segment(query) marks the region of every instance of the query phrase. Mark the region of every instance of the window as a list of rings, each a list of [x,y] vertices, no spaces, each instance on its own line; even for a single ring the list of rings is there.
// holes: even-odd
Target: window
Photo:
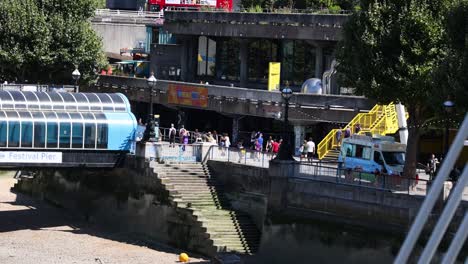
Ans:
[[[47,140],[46,147],[49,148],[58,148],[58,124],[54,121],[48,121],[47,124]]]
[[[217,56],[220,62],[217,66],[217,75],[219,74],[218,78],[225,80],[238,81],[240,77],[240,44],[239,40],[235,39],[225,39],[223,40],[219,39],[217,43],[218,47],[218,51],[219,55]]]
[[[81,122],[73,122],[72,125],[72,148],[83,148],[83,123]]]
[[[351,144],[343,143],[342,151],[342,155],[348,157],[354,157],[354,148],[355,146]]]
[[[198,76],[214,76],[215,72],[216,47],[216,42],[213,40],[204,36],[200,36],[198,42],[198,70],[197,72]]]
[[[8,135],[9,133],[8,140],[8,147],[19,147],[20,128],[20,122],[18,121],[11,121],[9,122],[9,126]]]
[[[68,122],[61,122],[60,125],[60,134],[59,136],[60,148],[70,148],[71,134],[71,124]]]
[[[32,147],[32,143],[33,135],[32,131],[33,129],[33,123],[30,121],[22,121],[21,124],[21,147]]]
[[[248,75],[249,81],[260,82],[266,83],[268,81],[269,69],[269,62],[277,62],[278,47],[277,43],[269,40],[257,40],[249,44],[249,49]]]
[[[7,122],[3,120],[1,121],[0,122],[0,147],[6,147],[7,141]]]
[[[379,164],[382,165],[384,164],[381,156],[380,152],[374,151],[374,161]]]
[[[389,165],[404,165],[405,161],[405,153],[403,152],[382,152],[384,158],[386,163]]]
[[[348,157],[353,157],[365,159],[370,160],[371,158],[372,148],[361,145],[357,145],[353,144],[343,143],[342,151],[342,155]]]
[[[44,122],[35,122],[34,125],[34,147],[37,148],[45,148],[45,140],[46,136],[45,133],[46,123]]]
[[[97,124],[97,148],[103,149],[107,148],[108,136],[108,125],[106,124]]]
[[[96,131],[96,127],[95,123],[85,123],[85,134],[84,147],[87,148],[95,148]]]

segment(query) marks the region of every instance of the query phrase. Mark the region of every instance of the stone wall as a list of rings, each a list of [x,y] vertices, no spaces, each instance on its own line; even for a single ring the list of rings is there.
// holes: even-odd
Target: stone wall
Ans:
[[[206,238],[199,235],[204,232],[190,209],[180,208],[175,206],[170,200],[167,192],[147,162],[140,160],[127,159],[126,168],[105,171],[101,170],[88,170],[84,171],[76,170],[42,170],[35,178],[21,179],[15,187],[19,191],[32,194],[83,216],[86,220],[120,232],[126,232],[139,235],[178,247],[208,255],[214,255],[214,248],[206,243]]]

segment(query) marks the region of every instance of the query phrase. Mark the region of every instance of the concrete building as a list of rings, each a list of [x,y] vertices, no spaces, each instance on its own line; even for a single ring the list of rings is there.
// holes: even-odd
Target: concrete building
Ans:
[[[268,80],[268,67],[270,62],[281,62],[281,82],[288,81],[294,87],[300,87],[305,80],[312,78],[321,78],[325,70],[329,69],[334,58],[333,53],[337,42],[341,37],[341,29],[347,19],[347,15],[287,14],[200,12],[182,12],[166,11],[164,15],[164,24],[160,26],[153,26],[153,36],[151,49],[152,67],[158,79],[169,79],[190,82],[206,82],[217,84],[262,89],[266,89]],[[340,94],[337,89],[334,94]]]

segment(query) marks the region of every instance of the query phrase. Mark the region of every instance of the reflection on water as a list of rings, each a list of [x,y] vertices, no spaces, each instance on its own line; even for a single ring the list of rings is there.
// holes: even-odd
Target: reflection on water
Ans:
[[[263,229],[262,239],[259,252],[254,256],[246,260],[246,263],[341,263],[345,261],[347,263],[376,263],[383,264],[392,262],[399,248],[401,241],[396,237],[380,235],[366,231],[344,226],[334,226],[322,223],[310,222],[312,223],[276,224],[266,225]]]
[[[381,264],[392,263],[398,252],[403,242],[404,237],[391,233],[374,232],[369,230],[348,225],[342,225],[309,220],[301,222],[282,219],[281,221],[277,220],[270,220],[271,224],[264,225],[259,252],[255,255],[245,259],[245,263],[253,264],[262,263],[267,263],[271,264],[276,263],[318,263],[322,264],[333,263],[357,263],[361,264],[370,263],[376,263]],[[460,252],[457,263],[462,263],[467,258],[468,252],[468,240],[463,248]],[[420,255],[422,251],[421,245],[417,245],[410,263],[416,262],[418,258],[413,257]],[[440,263],[442,259],[443,255],[440,251],[432,258],[432,263]],[[439,250],[447,251],[446,250],[447,244],[443,243]]]

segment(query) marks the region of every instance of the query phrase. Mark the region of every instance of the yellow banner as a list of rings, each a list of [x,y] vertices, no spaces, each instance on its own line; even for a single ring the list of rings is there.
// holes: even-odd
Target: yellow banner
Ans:
[[[280,80],[281,63],[275,62],[270,62],[269,65],[269,71],[268,86],[268,90],[270,91],[275,90],[279,90]]]

